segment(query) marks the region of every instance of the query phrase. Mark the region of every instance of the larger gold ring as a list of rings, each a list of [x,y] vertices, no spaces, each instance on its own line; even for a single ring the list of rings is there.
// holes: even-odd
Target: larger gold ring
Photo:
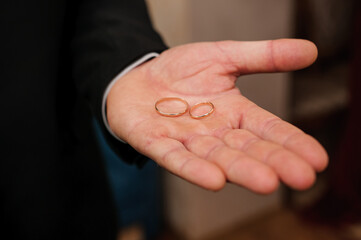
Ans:
[[[193,106],[191,108],[189,112],[190,116],[194,119],[199,119],[207,117],[213,113],[214,112],[214,108],[215,108],[213,104],[210,102],[202,102],[197,104],[196,104]],[[210,106],[210,110],[206,113],[201,115],[193,115],[192,112],[197,108],[201,106],[204,106],[202,105],[206,105]]]
[[[176,117],[180,116],[184,114],[188,111],[189,107],[189,104],[183,99],[176,97],[165,97],[167,98],[162,98],[157,101],[156,101],[155,105],[155,109],[160,115],[168,117]],[[184,103],[185,107],[184,111],[180,112],[173,113],[169,113],[161,111],[158,107],[159,103],[164,102],[166,101],[178,101]]]

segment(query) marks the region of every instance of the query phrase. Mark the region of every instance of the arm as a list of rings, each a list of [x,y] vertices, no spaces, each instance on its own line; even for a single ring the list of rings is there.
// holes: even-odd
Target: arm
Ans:
[[[315,182],[315,173],[324,169],[328,160],[326,152],[318,142],[297,128],[260,108],[241,95],[235,87],[235,81],[240,75],[262,72],[290,71],[303,68],[309,65],[315,60],[317,53],[315,46],[310,42],[298,40],[279,40],[258,42],[223,42],[190,44],[165,51],[158,57],[132,70],[116,82],[110,91],[107,101],[107,115],[111,129],[121,139],[127,142],[139,152],[152,159],[169,171],[193,183],[205,188],[215,190],[221,189],[227,180],[259,193],[269,193],[276,189],[280,181],[296,189],[306,189]],[[88,1],[81,9],[78,37],[74,45],[77,51],[77,74],[79,88],[92,105],[96,115],[100,116],[102,94],[105,87],[118,72],[133,60],[158,47],[164,49],[159,37],[152,31],[149,24],[138,24],[146,19],[131,10],[140,2],[136,1],[107,1]],[[211,101],[215,106],[216,110],[210,117],[195,121],[186,114],[177,118],[168,118],[155,113],[154,104],[158,99],[169,96],[176,96],[184,98],[192,105],[200,101]],[[115,32],[107,26],[116,27],[118,22],[121,27]],[[118,17],[121,12],[125,17]]]

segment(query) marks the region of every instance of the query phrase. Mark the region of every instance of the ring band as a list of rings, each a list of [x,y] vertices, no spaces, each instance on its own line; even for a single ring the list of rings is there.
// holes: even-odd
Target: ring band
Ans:
[[[207,117],[213,113],[214,111],[214,105],[210,102],[200,102],[202,103],[195,104],[195,105],[191,107],[189,112],[190,116],[194,119],[199,119]],[[193,115],[192,112],[197,108],[201,106],[204,106],[202,105],[207,105],[211,107],[211,108],[207,113],[200,115]]]
[[[162,98],[157,101],[156,101],[155,105],[155,109],[160,115],[168,117],[176,117],[180,116],[184,114],[188,111],[189,107],[189,105],[184,99],[176,97],[165,97],[167,98]],[[177,101],[182,102],[185,106],[185,107],[184,111],[175,113],[169,113],[161,111],[158,107],[159,103],[164,102],[166,101]]]

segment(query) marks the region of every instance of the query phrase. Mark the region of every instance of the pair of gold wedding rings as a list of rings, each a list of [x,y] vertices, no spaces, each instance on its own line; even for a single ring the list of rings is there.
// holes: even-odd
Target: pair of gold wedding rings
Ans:
[[[189,106],[188,102],[181,98],[175,97],[165,97],[167,98],[162,98],[155,102],[155,109],[157,113],[163,116],[170,117],[176,117],[181,116],[188,112],[189,110],[190,117],[194,119],[201,119],[207,117],[213,113],[215,108],[212,102],[204,102],[198,103],[189,108]],[[175,101],[180,102],[184,104],[184,108],[182,111],[178,112],[166,112],[161,110],[159,106],[159,104],[163,102],[167,102],[168,101]],[[195,110],[202,106],[209,106],[209,110],[206,113],[198,115],[194,114]]]

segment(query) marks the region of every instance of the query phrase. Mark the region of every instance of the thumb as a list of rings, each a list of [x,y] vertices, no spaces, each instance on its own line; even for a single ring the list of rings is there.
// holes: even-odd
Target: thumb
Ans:
[[[249,42],[245,42],[227,41],[217,42],[218,46],[230,62],[237,70],[237,74],[239,75],[264,72],[280,72],[298,70],[306,67],[312,64],[317,59],[317,47],[311,42],[307,40],[295,39],[280,39],[278,40],[259,41]]]

